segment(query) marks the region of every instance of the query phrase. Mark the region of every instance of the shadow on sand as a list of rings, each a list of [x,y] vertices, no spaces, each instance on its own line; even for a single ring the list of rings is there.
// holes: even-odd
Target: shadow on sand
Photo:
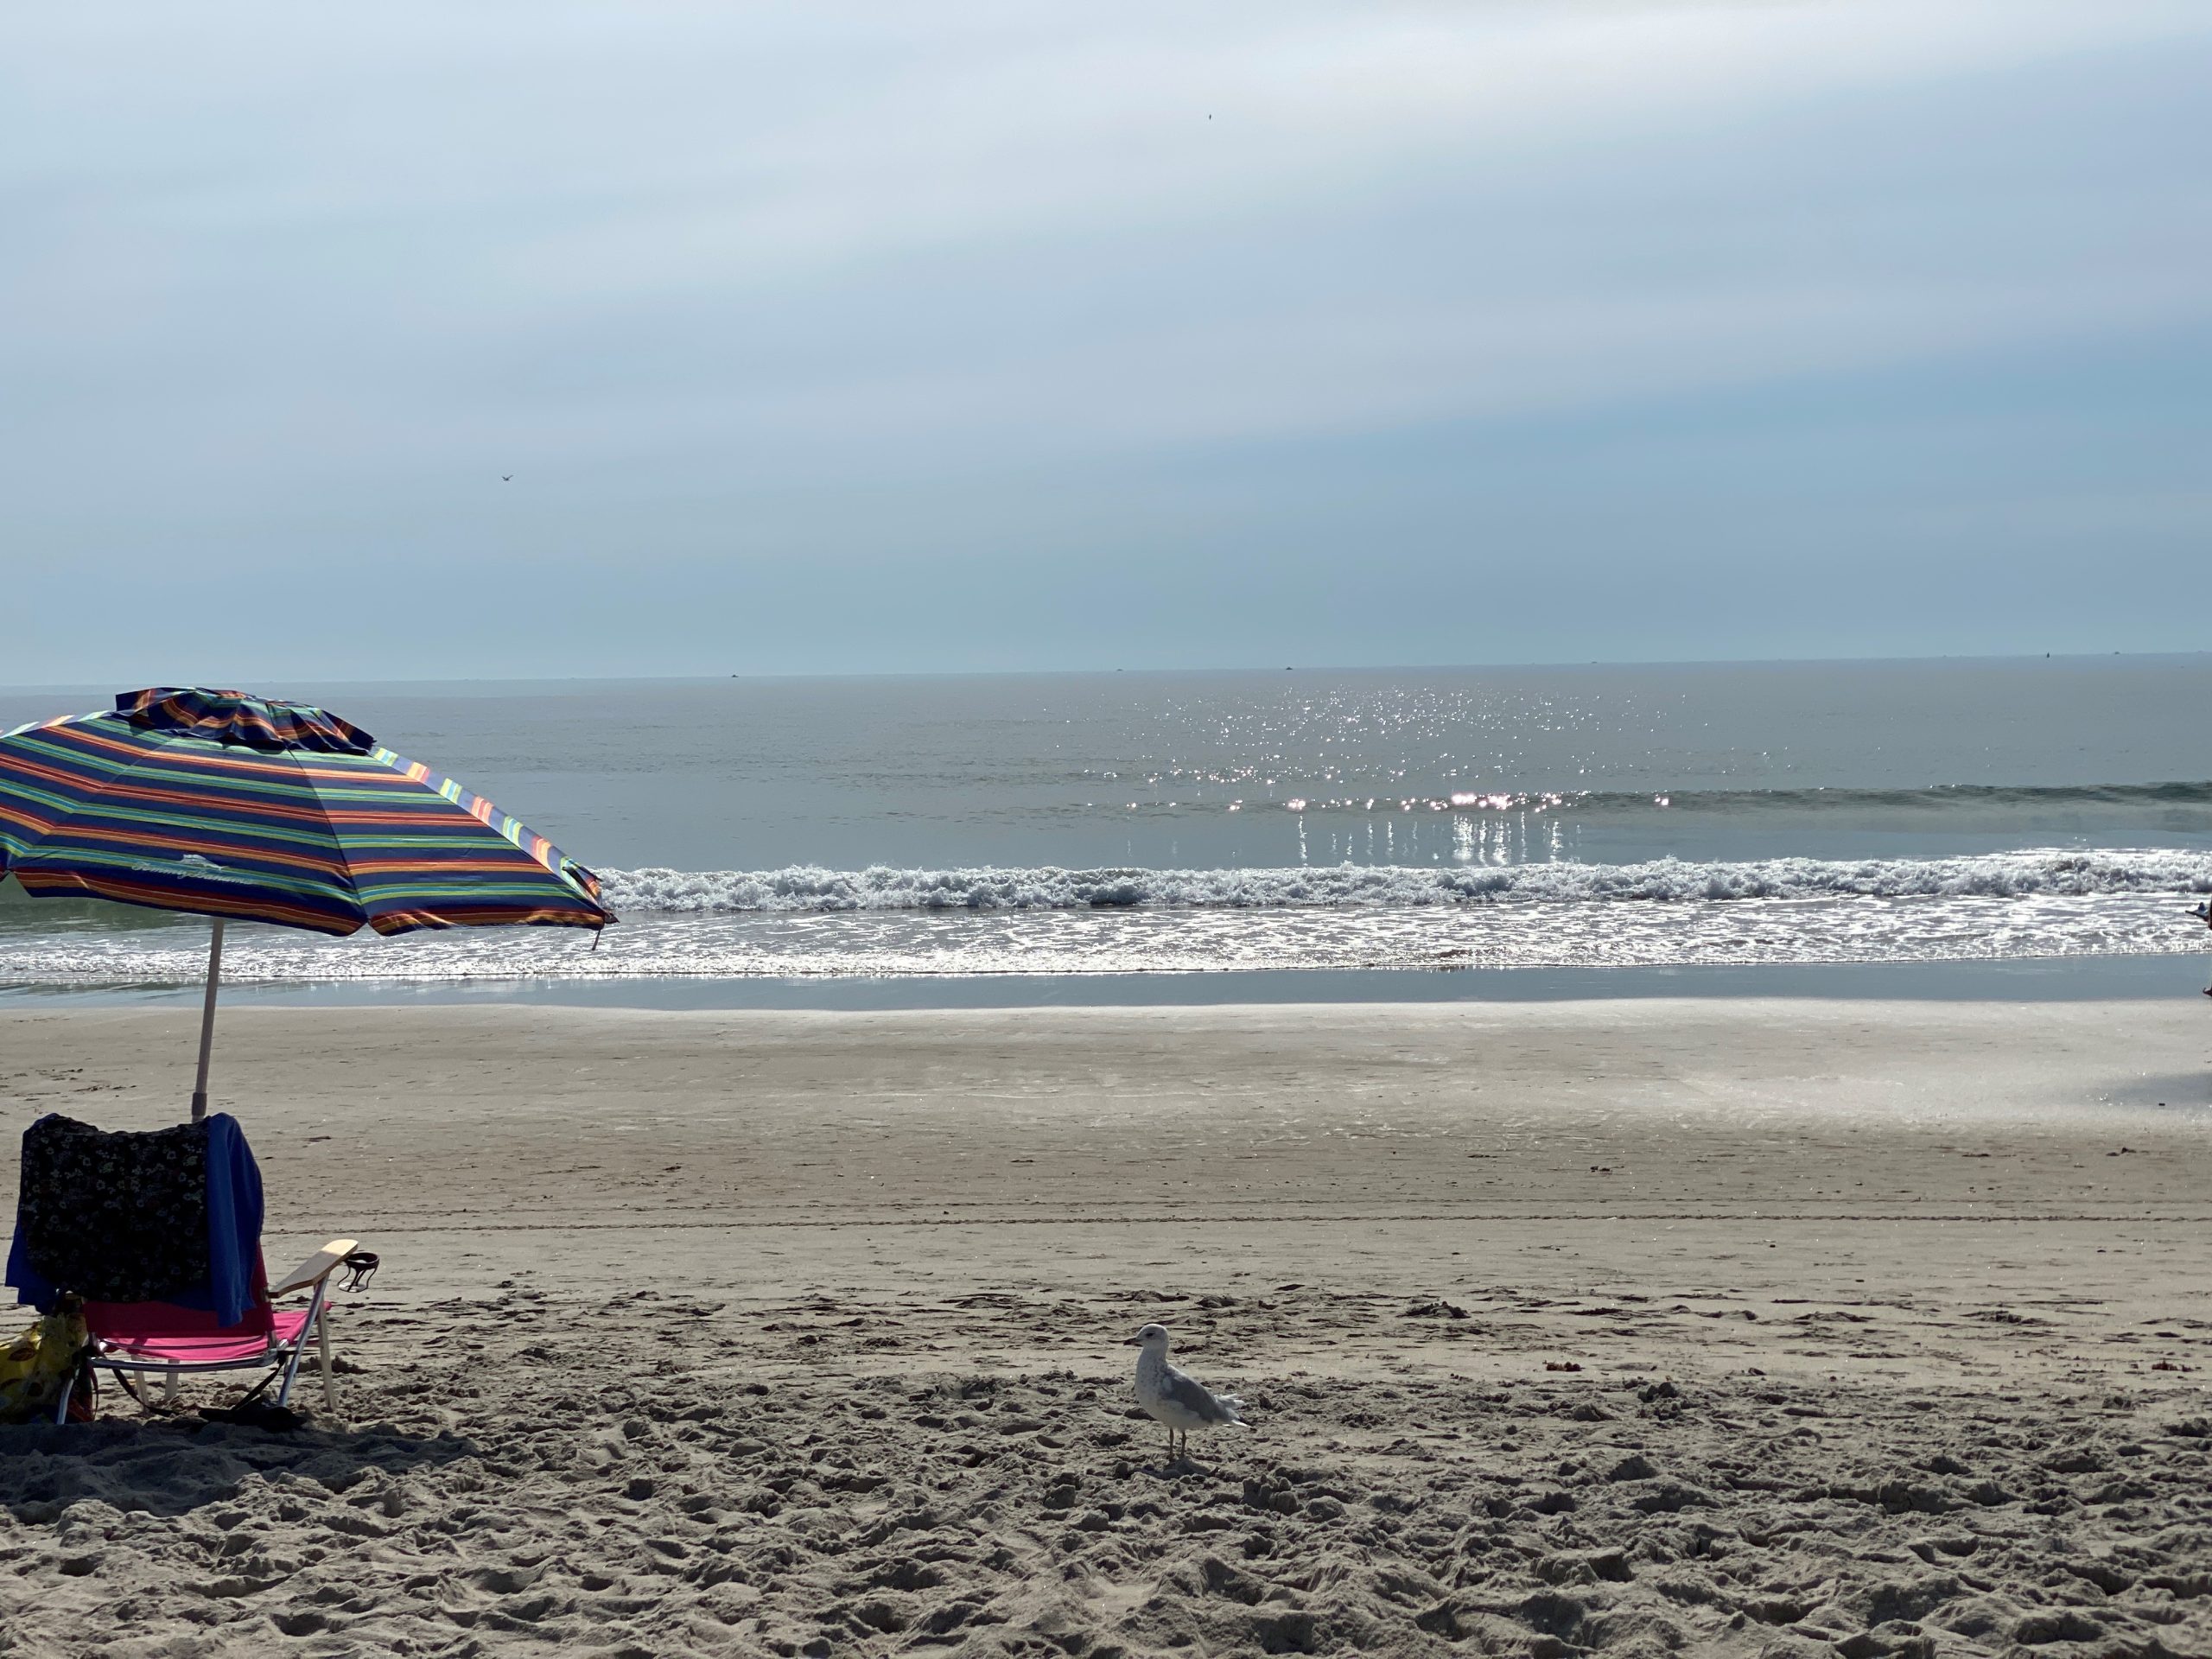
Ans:
[[[91,1498],[123,1511],[140,1510],[169,1517],[236,1498],[247,1478],[310,1480],[328,1491],[343,1491],[374,1470],[393,1474],[480,1455],[474,1441],[447,1434],[425,1439],[383,1425],[354,1431],[308,1427],[284,1433],[180,1416],[65,1426],[37,1425],[0,1427],[0,1506],[26,1525],[51,1522],[73,1503]]]

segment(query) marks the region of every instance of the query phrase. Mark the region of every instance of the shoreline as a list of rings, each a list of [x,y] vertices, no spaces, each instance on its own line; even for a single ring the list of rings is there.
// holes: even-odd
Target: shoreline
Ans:
[[[2042,1002],[2182,999],[2212,969],[2195,950],[2153,954],[1881,963],[1644,965],[1595,968],[1268,969],[1192,972],[770,976],[607,976],[604,978],[367,978],[281,982],[226,980],[223,1006],[351,1008],[502,1006],[679,1011],[892,1011],[931,1009],[1508,1003],[1688,998]],[[0,984],[0,1012],[41,1007],[121,1007],[200,1002],[205,989],[198,982],[150,985]]]

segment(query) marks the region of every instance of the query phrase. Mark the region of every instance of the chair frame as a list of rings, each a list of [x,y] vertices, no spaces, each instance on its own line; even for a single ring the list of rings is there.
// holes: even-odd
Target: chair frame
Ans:
[[[88,1352],[72,1373],[57,1402],[53,1421],[63,1425],[80,1375],[105,1369],[122,1381],[125,1372],[164,1375],[164,1401],[175,1402],[182,1374],[280,1368],[281,1380],[275,1402],[279,1408],[287,1404],[311,1337],[317,1345],[325,1409],[337,1411],[333,1376],[327,1293],[329,1278],[358,1246],[358,1240],[334,1239],[266,1292],[268,1300],[312,1287],[305,1322],[289,1342],[279,1341],[272,1332],[263,1353],[232,1358],[196,1361],[133,1357],[131,1350],[95,1337]]]

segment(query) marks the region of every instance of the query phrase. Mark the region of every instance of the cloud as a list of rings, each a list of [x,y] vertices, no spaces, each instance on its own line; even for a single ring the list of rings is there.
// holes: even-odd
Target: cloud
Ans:
[[[435,561],[461,603],[546,560],[615,579],[805,545],[823,592],[891,560],[964,560],[975,547],[1074,546],[1105,564],[1135,559],[1058,515],[1072,501],[1115,503],[1091,527],[1204,522],[1178,556],[1224,587],[1295,500],[1314,521],[1358,520],[1446,432],[1546,433],[1565,466],[1592,421],[1765,395],[1808,411],[1831,389],[1894,371],[1926,387],[1999,361],[2194,340],[2209,320],[2202,7],[2165,3],[1282,3],[1218,6],[404,5],[308,15],[279,7],[30,9],[0,25],[0,473],[24,557],[156,572],[181,549],[221,548],[238,570],[397,555]],[[1541,522],[1554,498],[1491,480],[1484,513]],[[1999,524],[1986,480],[1942,523]],[[662,661],[649,622],[635,621],[622,661]],[[1878,471],[1882,423],[1853,429]],[[1036,611],[1007,601],[1004,626],[1035,630]],[[1699,461],[1725,489],[1726,441]],[[2103,502],[2117,486],[2085,477],[2073,496]],[[250,630],[207,599],[203,626]],[[527,669],[533,640],[516,639],[499,660]]]

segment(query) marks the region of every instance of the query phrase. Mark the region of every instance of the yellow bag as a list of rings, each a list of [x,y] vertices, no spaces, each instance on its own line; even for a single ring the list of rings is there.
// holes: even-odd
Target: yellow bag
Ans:
[[[20,1421],[50,1416],[61,1390],[70,1385],[90,1337],[79,1303],[74,1297],[66,1297],[55,1312],[42,1318],[0,1352],[0,1421]]]

